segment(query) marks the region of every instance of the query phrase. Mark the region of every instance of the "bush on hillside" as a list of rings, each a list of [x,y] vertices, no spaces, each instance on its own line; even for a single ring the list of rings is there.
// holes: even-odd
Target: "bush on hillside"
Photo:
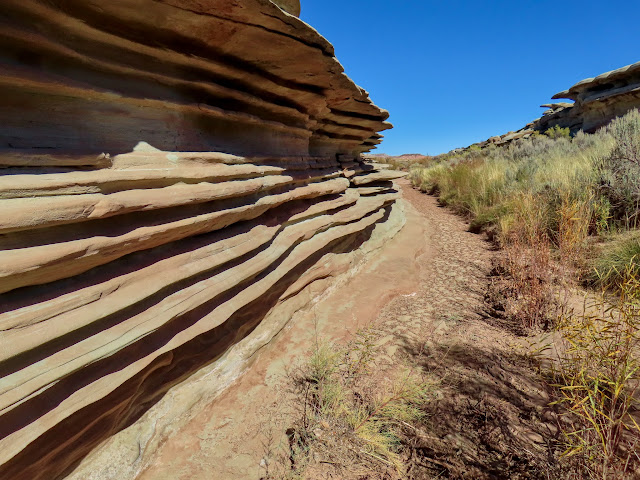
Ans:
[[[640,215],[640,111],[632,110],[624,116],[615,120],[608,126],[607,131],[615,140],[615,144],[609,155],[603,158],[600,168],[600,185],[602,193],[610,201],[613,218],[626,227],[637,228]]]
[[[629,232],[604,245],[600,254],[594,262],[593,272],[590,279],[595,284],[604,289],[616,291],[619,287],[629,280],[628,276],[640,278],[640,234],[637,232]]]
[[[552,139],[563,138],[570,138],[570,128],[562,128],[557,125],[553,127],[548,129],[543,133]]]

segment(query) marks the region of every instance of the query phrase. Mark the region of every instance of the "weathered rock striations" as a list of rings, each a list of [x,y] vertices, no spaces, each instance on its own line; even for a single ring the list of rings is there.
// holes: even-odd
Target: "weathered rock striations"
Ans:
[[[371,103],[367,93],[345,76],[329,42],[298,18],[298,1],[140,0],[5,0],[0,8],[0,84],[2,125],[0,129],[0,449],[0,478],[49,480],[69,475],[99,443],[111,459],[143,441],[129,433],[153,424],[153,442],[157,443],[188,416],[193,404],[209,401],[243,371],[253,354],[281,330],[289,319],[356,266],[381,240],[401,227],[403,221],[392,180],[404,174],[365,164],[358,155],[380,142],[388,114]],[[180,385],[182,400],[172,413],[163,410],[171,388]],[[153,450],[140,449],[135,462],[151,458]]]
[[[299,0],[274,0],[273,4],[274,3],[280,7],[280,8],[294,16],[299,16],[301,8]]]
[[[164,151],[218,151],[246,155],[326,155],[336,151],[356,153],[370,149],[379,139],[376,132],[388,128],[387,113],[371,103],[367,94],[346,76],[329,43],[306,24],[267,0],[226,1],[222,0],[120,0],[113,2],[69,0],[64,1],[6,0],[0,12],[1,79],[3,128],[0,132],[0,150],[11,151],[13,159],[23,149],[32,162],[64,165],[68,160],[55,161],[54,153],[108,153],[112,155],[131,151],[140,140]],[[287,1],[281,5],[296,12],[296,2]],[[48,155],[43,161],[35,152]]]

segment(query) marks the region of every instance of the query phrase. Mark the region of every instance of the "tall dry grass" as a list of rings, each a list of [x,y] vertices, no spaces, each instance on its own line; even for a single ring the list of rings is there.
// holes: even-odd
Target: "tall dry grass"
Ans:
[[[418,369],[408,368],[385,370],[380,363],[381,347],[379,332],[371,326],[357,332],[354,338],[345,344],[317,343],[307,359],[295,372],[291,379],[296,395],[294,425],[288,430],[289,444],[284,455],[280,453],[270,465],[265,479],[291,479],[316,478],[318,468],[330,466],[330,478],[365,478],[376,480],[405,478],[406,466],[403,455],[408,441],[407,429],[413,429],[425,416],[425,407],[433,398],[436,384],[434,380],[418,373]]]
[[[597,296],[595,301],[585,307],[580,315],[562,315],[559,319],[558,327],[562,340],[555,348],[556,362],[551,363],[551,382],[556,391],[557,403],[563,407],[563,429],[565,448],[563,455],[573,465],[576,478],[611,479],[621,480],[636,478],[640,468],[640,304],[638,296],[640,281],[635,272],[627,270],[622,274],[626,280],[618,286],[617,295],[613,297]]]
[[[564,455],[572,469],[571,478],[617,479],[636,478],[640,475],[640,286],[640,194],[640,113],[636,110],[614,121],[605,129],[591,135],[580,133],[570,140],[562,134],[540,135],[513,144],[506,148],[491,148],[450,156],[444,161],[426,168],[413,168],[410,177],[414,185],[426,192],[437,194],[441,201],[469,219],[473,231],[485,230],[503,249],[499,267],[503,286],[498,295],[504,300],[506,314],[523,329],[527,330],[552,323],[559,335],[561,345],[550,358],[552,384],[566,420],[562,425],[566,448]],[[559,291],[583,279],[604,291],[595,304],[586,306],[581,314],[554,313]]]
[[[551,260],[559,258],[563,266],[562,271],[576,271],[583,260],[585,241],[590,231],[606,229],[609,212],[605,209],[598,193],[599,171],[597,167],[613,148],[613,138],[606,131],[593,135],[580,134],[574,138],[539,136],[513,144],[507,148],[490,148],[480,152],[476,151],[453,157],[446,162],[427,168],[413,168],[410,177],[414,184],[424,191],[437,194],[442,202],[469,219],[471,231],[485,231],[498,242],[506,254],[499,266],[511,283],[498,295],[504,298],[504,309],[509,317],[521,327],[526,328],[548,325],[553,312],[551,283],[555,281],[566,282],[551,269]]]
[[[428,168],[413,168],[410,177],[414,185],[426,192],[437,193],[442,202],[462,214],[467,215],[474,228],[480,229],[493,228],[501,238],[507,237],[516,217],[525,217],[535,210],[538,231],[547,231],[551,238],[556,238],[558,231],[558,208],[564,199],[582,202],[587,207],[590,222],[597,223],[604,214],[601,205],[594,202],[598,188],[598,171],[596,167],[611,150],[614,144],[609,134],[602,132],[595,135],[578,134],[572,141],[562,137],[554,140],[542,135],[514,144],[506,148],[489,148],[480,155],[476,152],[456,156],[447,162]]]
[[[469,219],[472,231],[485,231],[503,247],[511,243],[533,246],[543,241],[548,243],[552,253],[575,276],[593,279],[594,267],[601,271],[614,272],[613,267],[620,271],[632,260],[628,254],[616,255],[615,249],[620,250],[619,242],[608,242],[595,252],[599,257],[592,263],[586,262],[589,237],[615,238],[638,227],[640,220],[640,112],[634,110],[612,122],[608,127],[590,135],[579,132],[572,140],[562,135],[539,135],[513,143],[507,148],[492,147],[434,159],[434,164],[428,167],[416,167],[411,170],[410,178],[415,186],[426,192],[438,195],[441,202]],[[627,252],[634,250],[632,241],[626,248]]]

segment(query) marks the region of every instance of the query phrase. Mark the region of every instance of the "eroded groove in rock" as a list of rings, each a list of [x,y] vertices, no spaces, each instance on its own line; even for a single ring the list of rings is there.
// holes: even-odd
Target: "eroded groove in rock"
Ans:
[[[0,7],[0,113],[3,119],[0,138],[0,478],[51,480],[69,474],[90,451],[134,422],[145,422],[161,404],[163,395],[195,373],[208,369],[214,376],[208,390],[187,401],[189,405],[212,398],[242,372],[255,352],[289,321],[291,304],[303,309],[312,300],[310,286],[319,279],[337,281],[382,242],[379,232],[390,235],[403,225],[392,180],[404,175],[363,163],[359,156],[381,140],[388,115],[345,75],[330,43],[298,18],[299,1],[239,0],[115,0],[107,3],[90,0],[6,0]],[[186,420],[189,412],[166,416],[165,425]],[[119,448],[109,441],[102,448]]]

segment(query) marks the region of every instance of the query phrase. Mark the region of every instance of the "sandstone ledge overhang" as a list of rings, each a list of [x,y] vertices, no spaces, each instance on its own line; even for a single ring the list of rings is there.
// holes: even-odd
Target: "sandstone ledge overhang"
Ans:
[[[117,0],[106,2],[91,0],[5,0],[0,7],[0,84],[2,127],[0,131],[0,152],[61,154],[102,153],[118,154],[130,151],[140,140],[166,151],[218,151],[242,155],[325,155],[339,153],[356,154],[373,148],[379,139],[377,132],[390,128],[388,113],[372,103],[367,93],[345,75],[331,44],[310,26],[267,0],[244,0],[238,3],[221,0]],[[295,1],[282,6],[295,13]]]
[[[283,10],[292,15],[299,17],[301,9],[300,2],[299,0],[271,0]]]
[[[582,80],[566,90],[558,93],[551,98],[556,99],[570,99],[577,102],[586,103],[590,101],[599,100],[606,96],[610,96],[625,93],[631,90],[636,90],[640,89],[640,61],[618,69],[601,74],[595,77]]]

